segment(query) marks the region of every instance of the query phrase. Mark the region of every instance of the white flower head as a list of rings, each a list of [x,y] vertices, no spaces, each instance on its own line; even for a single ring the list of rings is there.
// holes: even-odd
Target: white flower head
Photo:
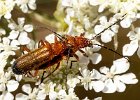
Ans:
[[[31,84],[24,84],[22,87],[22,89],[27,95],[20,93],[19,92],[16,96],[16,100],[22,100],[20,99],[30,100],[28,99],[32,100],[36,100],[34,99],[40,100],[41,99],[45,99],[46,95],[45,96],[43,92],[39,92],[39,88],[36,88],[36,87],[32,89],[30,85]]]
[[[13,41],[11,42],[15,42],[12,44],[20,45],[18,44],[24,45],[28,44],[30,41],[30,39],[27,35],[28,32],[32,32],[33,30],[33,26],[30,24],[25,24],[24,26],[25,20],[25,18],[18,18],[18,25],[15,23],[9,23],[8,27],[12,30],[10,33],[11,34],[7,37]]]
[[[74,92],[74,89],[73,88],[69,88],[68,92],[67,94],[65,90],[60,90],[58,93],[58,99],[61,100],[79,100],[79,99]]]
[[[105,16],[103,16],[99,19],[101,24],[100,25],[96,25],[94,29],[94,30],[97,35],[101,32],[103,32],[101,34],[101,38],[102,42],[107,43],[111,41],[113,36],[118,32],[118,30],[119,26],[117,25],[113,25],[113,23],[115,23],[117,19],[113,18],[113,17],[109,19],[111,20],[107,21],[107,17]],[[110,28],[107,27],[111,26]],[[105,29],[107,30],[103,31]],[[107,29],[105,28],[109,28]]]
[[[140,36],[140,27],[136,27],[133,31],[130,31],[127,35],[131,41],[129,44],[125,44],[123,47],[123,55],[126,56],[132,56],[137,50],[137,54],[140,59],[140,50],[139,46]]]
[[[4,72],[0,74],[0,91],[6,91],[7,89],[7,92],[12,92],[16,90],[18,88],[19,84],[18,82],[12,79],[11,78],[11,72],[10,71],[5,73]]]
[[[67,81],[68,79],[67,83],[70,88],[75,88],[76,86],[80,81],[78,78],[68,78]]]
[[[113,64],[110,69],[106,67],[102,67],[100,68],[100,72],[103,73],[101,80],[103,81],[105,86],[103,90],[101,90],[105,93],[114,93],[116,91],[121,92],[125,91],[126,86],[124,85],[127,84],[135,84],[139,81],[135,78],[137,77],[132,73],[122,74],[124,73],[128,70],[130,65],[128,61],[124,58],[120,58],[122,59],[115,60],[113,63]],[[120,74],[122,75],[119,75]]]
[[[36,8],[36,0],[16,0],[17,5],[18,5],[23,12],[26,13],[30,10],[28,9],[35,10]]]
[[[0,95],[0,100],[13,100],[14,99],[14,95],[13,97],[12,93],[5,91],[1,93],[3,94]]]
[[[11,17],[11,12],[13,9],[15,5],[15,1],[13,0],[0,0],[0,19],[3,15],[6,19],[10,19]],[[9,4],[10,4],[10,5],[9,6]]]
[[[89,90],[93,89],[97,92],[103,91],[101,90],[105,87],[104,86],[103,82],[99,80],[101,78],[101,74],[96,70],[94,69],[91,71],[90,71],[86,69],[82,69],[80,70],[82,75],[83,76],[79,76],[77,77],[81,80],[81,84],[84,85],[85,90],[86,90],[90,89]]]
[[[139,46],[138,45],[138,40],[134,40],[129,43],[131,44],[125,44],[123,47],[123,55],[126,56],[131,56],[135,53]]]

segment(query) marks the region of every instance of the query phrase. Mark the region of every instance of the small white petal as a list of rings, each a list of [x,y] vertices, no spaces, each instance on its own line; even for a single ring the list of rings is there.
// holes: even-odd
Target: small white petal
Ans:
[[[96,25],[94,29],[95,33],[98,34],[103,31],[104,27],[101,25]]]
[[[53,91],[49,92],[49,99],[52,100],[56,100],[57,97],[57,93]]]
[[[95,53],[90,56],[89,57],[91,60],[93,64],[98,64],[102,59],[102,58],[101,54],[97,53]]]
[[[14,23],[10,23],[9,22],[8,27],[13,30],[16,29],[17,25]]]
[[[101,74],[95,69],[94,68],[91,72],[91,77],[93,73],[93,78],[96,79],[100,79],[101,78]]]
[[[4,29],[0,28],[0,36],[1,34],[4,35],[6,34],[6,31]]]
[[[101,25],[106,25],[107,21],[107,17],[105,16],[101,16],[103,17],[100,17],[100,20],[99,18]]]
[[[28,32],[32,32],[33,30],[33,26],[29,24],[24,26],[24,30]]]
[[[18,23],[19,25],[23,25],[25,22],[25,18],[21,17],[23,18],[18,18]]]
[[[5,84],[0,84],[0,91],[5,91],[6,89],[6,88]]]
[[[4,16],[6,19],[10,19],[11,17],[11,13],[9,12],[4,15]]]
[[[20,93],[19,92],[16,96],[16,100],[28,100],[28,96],[24,94]]]
[[[137,80],[135,74],[131,73],[127,73],[129,74],[125,74],[119,77],[120,81],[121,81],[126,84],[136,84],[138,82],[138,78]]]
[[[106,7],[106,4],[103,4],[99,6],[98,12],[103,12]]]
[[[37,9],[36,8],[36,4],[34,3],[30,4],[28,4],[29,8],[33,10]]]
[[[62,6],[72,6],[72,1],[70,0],[62,0]]]
[[[28,11],[28,6],[26,4],[22,4],[22,6],[20,6],[21,10],[25,13],[29,12]]]
[[[2,93],[1,97],[0,95],[0,100],[14,100],[14,96],[9,92],[5,92],[3,93]]]
[[[19,31],[12,30],[10,33],[11,34],[7,37],[10,39],[16,39],[18,37],[19,33]]]
[[[88,91],[89,85],[86,83],[84,83],[84,87],[86,91]]]
[[[98,97],[93,100],[102,100],[102,97]]]
[[[89,0],[90,5],[97,6],[95,5],[99,5],[99,1],[97,0]]]
[[[9,38],[5,37],[3,39],[3,44],[8,45],[10,44],[10,42]]]
[[[111,30],[106,30],[105,32],[101,34],[101,38],[102,42],[107,43],[111,41],[112,40],[112,36],[114,36],[114,32],[110,31]]]
[[[117,89],[116,86],[111,79],[109,79],[105,81],[105,86],[103,90],[101,90],[105,93],[114,93],[116,90]]]
[[[135,53],[138,48],[138,40],[134,40],[129,43],[131,44],[127,44],[123,46],[123,55],[126,56],[131,56]]]
[[[25,45],[30,43],[30,39],[31,38],[27,37],[27,33],[26,32],[22,32],[22,34],[21,32],[19,37],[18,40],[21,45]]]
[[[81,71],[82,76],[86,76],[84,77],[89,76],[90,76],[89,73],[90,75],[90,70],[89,70],[85,68],[86,69],[81,70]]]
[[[100,72],[106,74],[109,72],[109,68],[108,68],[105,66],[100,68]]]
[[[47,95],[45,92],[46,91],[39,91],[37,96],[37,100],[45,100],[45,99]]]
[[[45,39],[46,40],[50,42],[48,43],[54,43],[54,39],[55,35],[54,34],[50,34],[46,36]]]
[[[132,20],[131,22],[130,18],[126,18],[124,19],[120,22],[120,23],[123,28],[129,28],[130,27]]]
[[[18,40],[12,40],[11,42],[11,46],[15,47],[21,44],[19,42]]]
[[[7,87],[8,91],[10,92],[14,91],[18,88],[19,84],[18,82],[14,80],[10,80],[9,82],[8,80]]]
[[[114,61],[112,66],[110,70],[110,72],[116,74],[120,74],[126,72],[129,68],[130,64],[127,59],[123,58],[119,59],[118,59]]]
[[[113,25],[111,28],[112,31],[116,33],[118,33],[119,25]]]
[[[114,79],[114,84],[116,85],[118,93],[119,92],[124,92],[126,88],[126,85],[116,78],[118,76],[115,76]]]
[[[15,75],[15,77],[17,81],[21,81],[22,77],[22,75]]]
[[[31,86],[29,85],[31,84],[24,84],[22,87],[22,89],[25,93],[30,94],[32,90]]]
[[[92,84],[91,82],[93,89],[96,91],[94,92],[99,92],[103,90],[105,85],[104,84],[102,81],[92,81]]]

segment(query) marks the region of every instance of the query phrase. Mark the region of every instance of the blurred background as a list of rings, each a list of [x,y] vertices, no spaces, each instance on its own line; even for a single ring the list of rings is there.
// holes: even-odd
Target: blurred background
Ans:
[[[52,29],[50,30],[59,31],[65,31],[65,30],[67,26],[63,21],[64,20],[60,18],[62,17],[62,18],[64,17],[61,13],[60,17],[59,17],[55,15],[55,11],[57,7],[57,0],[37,0],[37,10],[30,14],[24,14],[20,11],[17,9],[11,13],[16,13],[14,17],[15,21],[18,16],[24,17],[22,16],[26,17],[27,22],[31,22],[35,27],[35,30],[33,34],[29,36],[34,40],[36,41],[40,40],[44,40],[46,35],[51,33],[52,32],[40,27],[46,27]],[[140,82],[136,83],[138,84],[132,85],[127,85],[126,91],[122,93],[115,93],[109,94],[101,93],[95,93],[94,90],[88,91],[87,91],[82,87],[77,87],[75,90],[76,94],[82,99],[86,97],[86,96],[90,99],[92,99],[96,97],[103,97],[103,100],[140,100]],[[89,66],[90,68],[88,69],[92,69],[94,67],[95,69],[99,69],[101,67],[105,65],[109,68],[112,64],[112,62],[114,59],[121,58],[121,57],[114,53],[110,51],[103,48],[100,51],[103,57],[103,59],[99,64],[95,65],[91,65]],[[136,74],[137,77],[140,81],[140,60],[136,54],[134,54],[130,59],[131,66],[128,72],[132,72]],[[129,41],[126,35],[129,31],[129,29],[123,29],[123,31],[120,27],[118,36],[119,46],[117,52],[121,54],[122,54],[122,46],[127,43],[129,43]],[[104,45],[107,46],[107,47],[113,49],[113,42]],[[136,21],[138,22],[135,22],[135,26],[138,26],[140,22]]]

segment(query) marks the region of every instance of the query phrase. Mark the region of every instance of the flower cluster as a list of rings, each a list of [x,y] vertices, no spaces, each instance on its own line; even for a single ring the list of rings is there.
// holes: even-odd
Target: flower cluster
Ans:
[[[108,43],[114,40],[115,51],[118,46],[118,42],[117,37],[119,30],[120,26],[123,28],[129,28],[131,29],[127,35],[130,40],[130,43],[124,45],[122,50],[124,56],[132,56],[136,51],[139,58],[140,58],[140,42],[139,44],[140,36],[140,26],[135,27],[132,23],[140,18],[140,0],[59,0],[58,7],[56,11],[58,14],[61,7],[61,11],[65,12],[65,18],[63,18],[64,21],[68,26],[66,30],[68,35],[77,36],[82,34],[80,33],[85,33],[85,38],[90,41],[93,45],[89,47],[80,48],[75,54],[74,57],[67,57],[62,60],[58,69],[56,65],[54,65],[44,70],[47,72],[42,74],[42,70],[39,69],[38,76],[34,78],[30,78],[27,72],[27,76],[15,75],[12,71],[12,65],[15,60],[15,57],[18,56],[18,53],[22,46],[27,46],[32,49],[35,49],[35,43],[29,36],[30,33],[33,32],[33,25],[29,24],[24,17],[18,17],[16,20],[13,16],[11,12],[17,9],[23,13],[30,14],[32,10],[36,10],[36,0],[0,0],[0,20],[5,20],[7,24],[4,27],[0,24],[0,93],[1,91],[0,98],[2,100],[12,99],[21,100],[45,100],[48,96],[50,100],[81,100],[79,99],[87,100],[91,100],[87,97],[83,98],[78,97],[74,89],[79,86],[83,86],[86,91],[91,90],[95,91],[96,93],[101,92],[106,93],[125,92],[127,84],[134,84],[138,83],[138,78],[137,80],[136,75],[129,70],[130,66],[129,60],[124,57],[113,61],[112,67],[106,67],[109,65],[100,66],[99,69],[89,68],[89,66],[96,65],[100,63],[104,57],[100,53],[101,46],[107,49],[116,53],[117,52],[105,47],[103,43]],[[55,43],[55,34],[50,34],[45,39],[51,43]],[[21,86],[22,91],[13,96],[12,92],[16,91],[19,87],[19,85],[23,85]],[[25,81],[35,81],[33,87]],[[102,96],[94,99],[95,100],[102,100]],[[21,80],[25,82],[25,84],[20,84]],[[36,74],[38,72],[33,70],[32,72]],[[73,53],[67,56],[73,56]],[[32,77],[35,75],[30,75]],[[43,77],[45,79],[42,81]],[[121,54],[117,53],[118,54],[122,56]]]
[[[19,3],[19,0],[0,0],[0,17],[1,23],[5,23],[4,20],[7,21],[4,28],[1,24],[0,27],[0,63],[1,63],[0,68],[0,89],[1,93],[0,98],[2,100],[7,100],[5,99],[13,100],[14,98],[12,92],[18,89],[19,83],[22,77],[20,76],[15,76],[15,78],[12,76],[14,76],[12,71],[11,69],[11,65],[15,59],[14,58],[14,57],[17,53],[15,51],[20,49],[20,45],[26,45],[30,43],[30,39],[27,34],[33,31],[33,26],[30,24],[25,24],[25,18],[23,17],[19,17],[17,23],[16,22],[12,17],[14,16],[11,12],[17,7],[23,11],[24,13],[28,13],[29,12],[28,5],[31,10],[35,10],[36,9],[36,5],[35,0],[21,0]],[[24,1],[24,5],[23,3]],[[12,60],[11,58],[12,56]]]
[[[131,73],[128,73],[124,74],[129,68],[130,64],[129,63],[125,58],[120,58],[122,59],[115,60],[113,63],[113,64],[109,70],[109,68],[105,66],[100,68],[100,74],[97,70],[93,69],[94,70],[90,71],[87,69],[82,70],[81,73],[82,76],[78,76],[78,77],[80,80],[82,85],[84,85],[84,87],[86,90],[91,89],[89,90],[93,89],[97,92],[100,92],[101,91],[105,93],[114,93],[116,91],[120,92],[124,92],[126,87],[125,84],[135,84],[139,81],[136,78],[135,74]],[[123,74],[124,75],[119,75],[119,74]]]

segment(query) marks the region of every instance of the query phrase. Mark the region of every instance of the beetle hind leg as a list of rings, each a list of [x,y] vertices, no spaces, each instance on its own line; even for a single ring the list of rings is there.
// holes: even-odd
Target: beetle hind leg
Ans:
[[[48,75],[44,77],[44,75],[46,71],[43,71],[43,73],[41,79],[41,84],[44,80],[45,79],[51,75],[59,68],[60,64],[60,62],[58,62],[57,65],[53,71],[48,74]]]

